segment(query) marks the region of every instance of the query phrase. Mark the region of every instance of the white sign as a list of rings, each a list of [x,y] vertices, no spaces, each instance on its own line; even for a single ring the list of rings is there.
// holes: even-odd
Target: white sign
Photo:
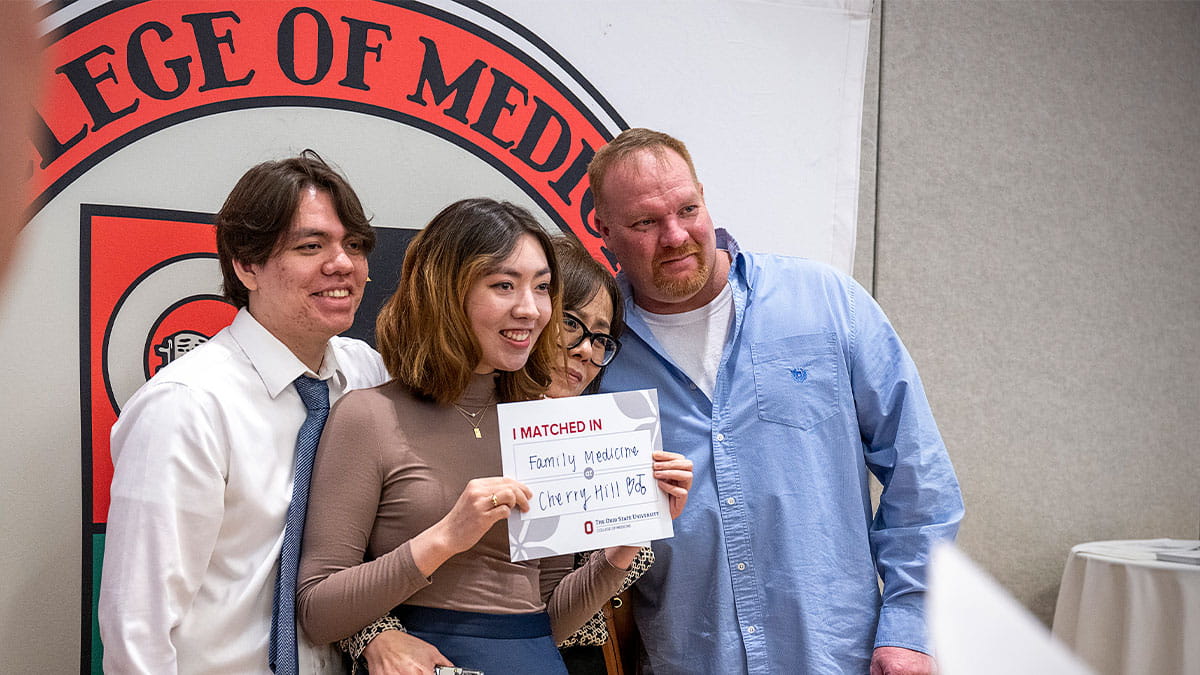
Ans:
[[[503,473],[527,485],[533,493],[528,512],[514,511],[509,520],[510,558],[517,561],[620,545],[630,545],[673,536],[667,495],[659,490],[653,475],[653,452],[662,448],[657,390],[632,391],[498,405]]]

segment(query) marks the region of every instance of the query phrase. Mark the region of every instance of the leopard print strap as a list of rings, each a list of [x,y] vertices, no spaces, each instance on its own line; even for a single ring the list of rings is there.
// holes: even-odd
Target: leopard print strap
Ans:
[[[600,646],[607,642],[609,635],[602,607],[577,630],[557,646],[561,647],[592,646]],[[614,595],[618,595],[628,589],[647,571],[654,561],[653,551],[648,547],[643,547],[638,552],[630,566],[629,571]],[[576,559],[576,567],[580,566],[592,555],[604,555],[603,549],[589,553],[577,554]]]

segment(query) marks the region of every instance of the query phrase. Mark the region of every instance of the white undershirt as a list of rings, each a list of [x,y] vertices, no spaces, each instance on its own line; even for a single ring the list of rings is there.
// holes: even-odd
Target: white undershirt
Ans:
[[[733,300],[731,287],[727,282],[720,293],[712,301],[697,309],[675,314],[656,314],[635,306],[637,311],[670,357],[711,400],[720,361],[733,317]]]

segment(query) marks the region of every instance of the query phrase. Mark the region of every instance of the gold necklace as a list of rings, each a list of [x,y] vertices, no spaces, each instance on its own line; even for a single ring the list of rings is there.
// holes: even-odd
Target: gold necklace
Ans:
[[[481,408],[474,412],[470,412],[455,403],[452,403],[453,407],[471,424],[476,439],[482,439],[482,435],[479,426],[483,419],[482,415],[487,409],[491,407],[492,403],[490,400]]]

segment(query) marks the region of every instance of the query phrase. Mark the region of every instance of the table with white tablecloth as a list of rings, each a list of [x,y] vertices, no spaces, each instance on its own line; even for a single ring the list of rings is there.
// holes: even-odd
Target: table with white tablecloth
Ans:
[[[1101,675],[1200,675],[1200,565],[1158,561],[1156,552],[1195,550],[1200,540],[1156,539],[1097,542],[1073,546],[1064,571],[1053,623],[1053,633]]]

